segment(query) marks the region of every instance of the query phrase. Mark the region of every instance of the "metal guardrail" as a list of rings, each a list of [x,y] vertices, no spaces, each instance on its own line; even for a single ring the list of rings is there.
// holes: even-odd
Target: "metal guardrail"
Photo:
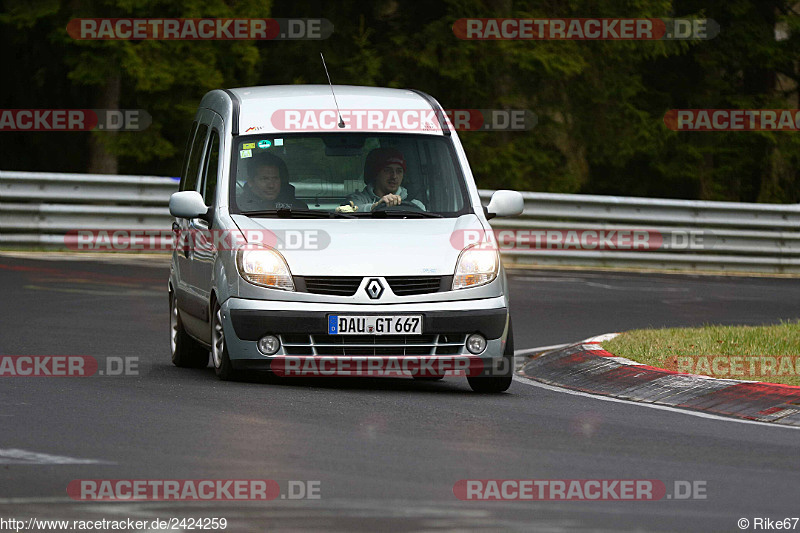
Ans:
[[[703,246],[672,249],[624,250],[526,249],[524,242],[512,250],[505,251],[505,256],[517,264],[625,267],[668,269],[779,273],[800,274],[800,205],[751,204],[743,203],[698,201],[524,192],[525,208],[522,216],[509,219],[492,219],[493,230],[591,230],[596,231],[645,230],[668,239],[674,236],[703,235]],[[493,191],[481,190],[483,203],[488,203]]]
[[[514,230],[522,234],[538,230],[587,231],[645,230],[667,236],[703,233],[706,245],[697,249],[601,250],[551,249],[545,247],[531,247],[521,236],[513,249],[503,250],[505,260],[518,264],[543,265],[565,265],[785,273],[800,274],[800,205],[754,204],[525,192],[525,211],[517,218],[491,220],[494,230]],[[169,195],[177,189],[177,179],[162,177],[70,174],[0,171],[0,246],[8,248],[41,247],[64,247],[64,235],[72,229],[169,229],[172,221],[167,208]],[[493,191],[480,190],[483,203],[487,204]]]
[[[167,205],[170,194],[177,190],[178,180],[173,178],[145,176],[105,175],[0,171],[0,200],[4,203],[10,201],[28,202],[35,200],[45,203],[85,203],[151,205],[162,207]]]
[[[170,195],[177,190],[178,181],[172,178],[144,176],[100,175],[0,171],[0,246],[7,248],[53,247],[65,248],[64,236],[69,230],[84,229],[169,229],[171,225],[168,203]]]

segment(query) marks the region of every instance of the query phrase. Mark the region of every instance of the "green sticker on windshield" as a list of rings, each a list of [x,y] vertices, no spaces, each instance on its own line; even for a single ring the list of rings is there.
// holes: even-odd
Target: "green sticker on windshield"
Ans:
[[[268,140],[259,140],[257,146],[258,144],[258,148],[263,149],[269,148],[271,146],[271,142]]]

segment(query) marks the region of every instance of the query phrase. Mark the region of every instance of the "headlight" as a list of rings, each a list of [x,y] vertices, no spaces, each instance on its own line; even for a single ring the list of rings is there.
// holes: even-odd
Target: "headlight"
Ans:
[[[453,290],[480,286],[491,282],[497,277],[499,262],[498,252],[493,249],[481,249],[477,244],[462,251],[457,263],[456,270],[453,282]]]
[[[237,267],[242,278],[251,283],[256,285],[290,291],[295,291],[291,273],[285,260],[280,253],[270,248],[250,248],[237,250]]]

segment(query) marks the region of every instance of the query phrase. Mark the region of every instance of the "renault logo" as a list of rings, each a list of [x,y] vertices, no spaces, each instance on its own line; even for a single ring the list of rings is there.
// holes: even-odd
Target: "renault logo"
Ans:
[[[366,292],[371,299],[379,299],[382,295],[385,289],[379,279],[375,278],[370,278],[365,287]]]

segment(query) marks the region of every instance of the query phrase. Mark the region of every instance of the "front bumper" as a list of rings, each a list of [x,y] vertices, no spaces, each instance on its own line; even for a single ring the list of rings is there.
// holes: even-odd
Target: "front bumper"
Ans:
[[[430,355],[466,356],[475,357],[467,351],[463,342],[470,333],[481,333],[487,340],[487,347],[478,357],[488,364],[503,358],[508,328],[508,311],[503,296],[478,300],[408,304],[370,305],[287,302],[231,298],[222,304],[223,324],[230,359],[235,368],[268,370],[275,359],[297,355],[337,356],[366,355],[418,356],[424,355],[426,340],[414,335],[404,340],[391,339],[369,336],[348,337],[334,340],[343,343],[331,352],[317,346],[332,346],[322,339],[327,337],[327,314],[379,315],[423,314],[423,334],[430,342]],[[278,335],[283,341],[276,355],[266,357],[257,348],[257,341],[266,334]],[[382,344],[386,340],[397,350],[388,352]],[[376,350],[365,349],[364,343],[376,342]],[[348,342],[356,343],[359,347],[348,349]],[[297,348],[305,348],[310,351],[298,352]],[[298,338],[309,340],[298,343]]]

